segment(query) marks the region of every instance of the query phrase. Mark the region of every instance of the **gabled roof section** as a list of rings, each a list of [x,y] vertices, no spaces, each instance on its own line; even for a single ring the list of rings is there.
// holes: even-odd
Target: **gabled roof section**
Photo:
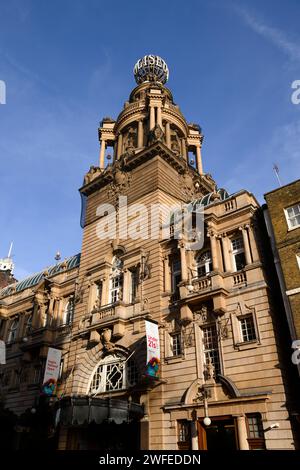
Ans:
[[[62,262],[50,267],[45,269],[22,280],[16,283],[10,285],[6,287],[0,291],[0,297],[4,297],[13,293],[22,291],[26,289],[34,286],[38,284],[45,278],[49,278],[64,271],[70,270],[79,266],[81,254],[80,253],[66,259]]]

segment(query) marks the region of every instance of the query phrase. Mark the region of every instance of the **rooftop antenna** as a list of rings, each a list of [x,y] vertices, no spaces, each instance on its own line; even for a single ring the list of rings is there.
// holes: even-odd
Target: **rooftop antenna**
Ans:
[[[13,245],[13,241],[12,243],[11,241],[10,246],[8,253],[8,256],[6,257],[11,258],[11,254]]]
[[[273,169],[276,175],[278,182],[281,188],[282,184],[279,176],[279,169],[276,163],[273,164]]]

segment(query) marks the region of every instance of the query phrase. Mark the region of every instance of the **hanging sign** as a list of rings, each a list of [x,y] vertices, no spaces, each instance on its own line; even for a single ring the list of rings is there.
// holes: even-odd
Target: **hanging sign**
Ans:
[[[160,372],[160,351],[159,336],[158,325],[149,321],[145,321],[146,331],[147,353],[146,375],[150,377],[159,378]]]
[[[57,382],[59,374],[61,359],[61,351],[53,348],[49,348],[47,358],[44,377],[42,388],[42,394],[49,396],[53,396],[56,392]]]

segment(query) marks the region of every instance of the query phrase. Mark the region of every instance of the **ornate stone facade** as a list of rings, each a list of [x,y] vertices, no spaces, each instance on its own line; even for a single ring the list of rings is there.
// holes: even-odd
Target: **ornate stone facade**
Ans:
[[[295,449],[295,443],[290,418],[288,383],[285,379],[285,366],[279,354],[276,323],[282,307],[272,303],[259,219],[260,207],[253,195],[244,189],[230,196],[225,190],[218,189],[211,175],[203,171],[201,152],[203,137],[200,126],[186,122],[170,91],[160,81],[144,81],[139,79],[139,84],[133,91],[117,119],[104,118],[99,129],[100,149],[99,167],[91,167],[80,190],[86,202],[82,247],[80,263],[68,271],[44,277],[41,283],[16,293],[6,290],[1,292],[1,317],[5,320],[0,335],[7,341],[12,320],[18,315],[24,324],[27,312],[33,309],[35,327],[24,344],[24,326],[8,348],[8,364],[3,373],[14,364],[22,364],[25,351],[44,359],[49,345],[62,349],[64,360],[57,395],[51,406],[60,410],[59,423],[53,431],[56,435],[59,449],[113,448],[170,449]],[[205,232],[203,248],[192,252],[184,235],[178,241],[172,234],[163,240],[143,237],[146,221],[141,224],[141,238],[115,236],[113,241],[97,237],[97,225],[108,215],[99,213],[98,207],[109,202],[117,209],[117,225],[123,226],[117,201],[120,194],[126,196],[129,204],[137,203],[149,207],[154,204],[169,206],[200,201],[205,213]],[[161,349],[161,372],[159,380],[152,380],[145,376],[146,349],[145,338],[145,319],[158,323]],[[34,395],[29,382],[23,390],[20,381],[5,387],[5,405],[19,414],[33,405]],[[64,337],[59,325],[69,296],[75,299],[74,314]],[[107,158],[107,147],[112,147],[112,163]],[[45,325],[44,314],[53,320]],[[129,444],[126,439],[129,431],[132,438]],[[108,427],[111,420],[119,427]]]

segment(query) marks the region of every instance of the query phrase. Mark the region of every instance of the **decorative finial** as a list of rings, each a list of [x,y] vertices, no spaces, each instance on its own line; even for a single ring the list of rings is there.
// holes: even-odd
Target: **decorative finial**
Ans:
[[[135,79],[138,84],[148,81],[159,82],[165,84],[169,77],[169,72],[168,67],[165,61],[161,57],[154,55],[147,55],[137,61],[134,68],[134,73]]]

